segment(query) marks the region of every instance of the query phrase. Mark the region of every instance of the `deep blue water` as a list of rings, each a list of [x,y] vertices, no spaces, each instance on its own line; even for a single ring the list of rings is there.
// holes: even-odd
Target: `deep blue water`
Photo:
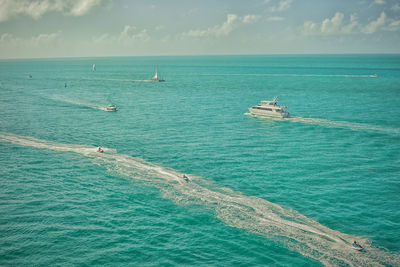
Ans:
[[[201,265],[206,266],[313,266],[328,265],[353,266],[400,265],[400,55],[279,55],[275,56],[210,56],[0,60],[0,266],[50,265],[175,266]],[[287,105],[292,118],[284,121],[253,117],[246,114],[249,107],[277,95],[281,104]],[[155,65],[166,82],[152,83],[143,81],[153,76]],[[367,249],[363,252],[353,251],[350,245],[353,240],[359,240]],[[104,107],[111,103],[118,105],[118,112],[106,112]],[[181,180],[185,172],[192,180],[189,184]],[[102,155],[94,151],[101,145],[106,151]]]

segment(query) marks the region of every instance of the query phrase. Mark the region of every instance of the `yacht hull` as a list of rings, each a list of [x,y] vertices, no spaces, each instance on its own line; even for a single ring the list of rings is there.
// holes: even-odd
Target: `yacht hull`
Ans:
[[[286,118],[290,117],[289,113],[287,112],[280,113],[278,112],[272,111],[268,111],[257,109],[249,108],[250,113],[253,115],[260,117],[277,118]]]

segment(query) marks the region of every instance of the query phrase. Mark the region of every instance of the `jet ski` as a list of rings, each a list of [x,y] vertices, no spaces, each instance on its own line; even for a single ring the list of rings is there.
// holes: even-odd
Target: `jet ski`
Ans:
[[[364,248],[358,243],[354,242],[353,244],[352,242],[352,249],[359,251],[362,251]]]

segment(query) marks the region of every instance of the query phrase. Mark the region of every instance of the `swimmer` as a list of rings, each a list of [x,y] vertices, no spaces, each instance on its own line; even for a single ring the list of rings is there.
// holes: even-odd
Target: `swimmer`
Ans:
[[[105,151],[100,147],[98,147],[97,152],[102,153]]]
[[[353,249],[355,249],[359,251],[363,250],[363,247],[356,241],[355,240],[352,244]]]

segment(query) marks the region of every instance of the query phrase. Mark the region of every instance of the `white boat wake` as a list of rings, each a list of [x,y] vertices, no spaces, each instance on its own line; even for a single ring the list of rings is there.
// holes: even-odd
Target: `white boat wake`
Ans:
[[[108,105],[101,105],[88,103],[80,101],[74,100],[58,97],[54,97],[50,99],[52,99],[57,101],[61,101],[67,103],[84,107],[86,107],[97,110],[108,111],[107,108]]]
[[[286,118],[268,118],[267,119],[279,121],[284,121],[297,122],[307,124],[312,124],[321,126],[329,128],[343,128],[350,129],[356,131],[374,131],[387,133],[392,134],[400,134],[400,129],[388,127],[382,127],[364,123],[349,122],[343,121],[334,121],[325,119],[315,118],[292,117]],[[250,113],[244,113],[244,115],[255,117],[259,116],[254,115]],[[260,117],[261,118],[267,118],[265,117]]]
[[[218,74],[218,73],[214,74],[210,73],[211,74],[200,74],[198,75],[211,76],[267,76],[274,77],[272,76],[281,77],[343,77],[364,78],[375,78],[379,77],[375,74],[365,74],[361,75],[351,74],[289,74],[283,74],[263,73],[256,73],[250,74],[252,73],[245,74],[247,73],[239,74],[241,73],[222,74]]]
[[[95,79],[90,79],[92,80],[96,80],[111,81],[128,82],[154,82],[150,80],[149,79],[145,80],[140,80],[130,79],[126,79],[110,78],[97,78]]]
[[[370,246],[370,241],[362,237],[349,235],[329,228],[291,209],[287,209],[263,199],[244,195],[227,188],[220,187],[200,177],[190,176],[192,182],[185,182],[182,177],[183,173],[156,165],[139,158],[135,158],[124,154],[120,154],[115,150],[106,148],[104,153],[96,153],[96,147],[85,145],[65,144],[48,141],[26,136],[21,136],[9,133],[0,133],[0,141],[22,146],[53,150],[63,152],[73,152],[89,158],[96,164],[104,166],[111,172],[160,189],[163,197],[171,200],[180,205],[200,205],[213,211],[218,218],[229,226],[245,230],[265,237],[305,256],[316,260],[327,266],[397,266],[400,261],[400,255]],[[366,251],[362,253],[351,249],[352,240],[358,240],[364,247]]]
[[[327,127],[338,128],[346,128],[357,131],[361,130],[363,131],[368,130],[384,132],[389,133],[398,134],[400,133],[400,129],[393,128],[387,127],[383,127],[371,125],[369,124],[352,122],[340,121],[333,121],[324,119],[314,118],[290,117],[292,118],[288,118],[289,121],[295,122],[299,122],[309,124],[315,124]]]

